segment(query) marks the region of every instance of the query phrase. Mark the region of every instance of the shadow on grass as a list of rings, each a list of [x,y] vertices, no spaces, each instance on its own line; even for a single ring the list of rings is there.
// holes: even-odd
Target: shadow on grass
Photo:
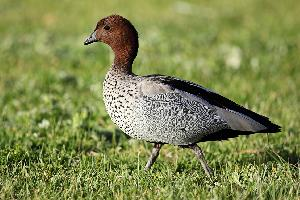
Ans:
[[[300,158],[295,149],[292,151],[287,150],[282,147],[275,147],[271,149],[261,150],[248,150],[242,151],[238,153],[239,158],[233,158],[235,159],[234,163],[239,166],[253,164],[258,166],[262,164],[271,163],[285,163],[289,165],[293,168],[297,168],[300,164]],[[175,171],[179,173],[184,173],[188,171],[198,170],[202,168],[199,161],[199,166],[194,166],[190,163],[182,162],[178,162],[177,166]],[[218,173],[218,171],[222,171],[222,167],[225,164],[226,160],[224,160],[223,163],[216,164],[215,166],[211,166],[216,173]],[[207,160],[209,165],[211,160]]]
[[[297,169],[300,164],[300,158],[298,154],[297,155],[296,150],[292,151],[292,152],[285,149],[281,147],[275,147],[275,148],[264,150],[253,152],[252,153],[248,152],[246,153],[242,152],[238,153],[240,157],[240,158],[236,160],[235,164],[240,166],[244,165],[248,165],[250,164],[259,166],[263,164],[271,163],[282,164],[287,164],[291,167],[295,169]],[[218,171],[222,171],[222,168],[223,164],[221,163],[213,168],[218,174]]]
[[[113,131],[106,130],[100,129],[102,130],[94,130],[97,137],[105,139],[108,142],[114,146],[121,144],[124,140],[126,140],[130,139],[130,137],[122,132],[121,130],[117,129],[116,129]]]
[[[248,156],[243,157],[239,162],[244,164],[245,163],[255,163],[260,164],[269,162],[286,163],[290,164],[291,165],[295,165],[300,164],[300,158],[298,154],[297,155],[296,150],[292,151],[287,150],[282,147],[277,147],[263,151],[259,151],[255,153],[252,153],[255,155],[250,157]]]

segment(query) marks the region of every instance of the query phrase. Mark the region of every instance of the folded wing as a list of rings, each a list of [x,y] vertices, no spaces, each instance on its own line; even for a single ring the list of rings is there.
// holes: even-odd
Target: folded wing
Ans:
[[[247,135],[255,133],[271,133],[280,132],[280,126],[273,123],[266,117],[258,114],[241,106],[230,100],[214,92],[194,83],[187,81],[182,80],[172,77],[157,75],[146,76],[147,79],[164,85],[168,88],[179,92],[184,96],[194,101],[199,101],[215,108],[217,113],[230,127],[219,131],[211,133],[203,137],[201,141],[216,140],[221,140],[236,137],[239,135]]]

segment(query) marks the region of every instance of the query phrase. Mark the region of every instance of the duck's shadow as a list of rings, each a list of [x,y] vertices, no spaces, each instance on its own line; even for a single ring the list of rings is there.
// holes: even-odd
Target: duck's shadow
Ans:
[[[103,138],[106,141],[111,144],[117,145],[121,143],[126,140],[130,139],[130,137],[122,132],[121,130],[116,128],[116,129],[112,131],[110,130],[103,129],[99,130],[94,130],[95,135],[99,138]]]
[[[271,163],[284,163],[289,165],[293,168],[297,168],[300,164],[300,158],[296,151],[290,151],[286,149],[278,147],[274,147],[274,148],[261,151],[253,153],[249,152],[243,153],[244,152],[239,153],[240,155],[241,156],[234,161],[236,165],[244,166],[245,165],[253,165],[260,166],[264,164]],[[193,167],[189,164],[183,162],[179,162],[176,168],[176,172],[183,173],[187,171],[192,170],[198,170],[200,166],[197,166],[193,169],[192,169]],[[216,171],[216,173],[220,172],[224,170],[224,167],[223,169],[225,163],[220,163],[213,166],[213,171]],[[209,160],[207,160],[207,161],[209,165]]]
[[[300,158],[298,154],[297,154],[295,150],[294,151],[290,151],[281,147],[273,147],[275,148],[264,150],[266,151],[261,151],[257,153],[254,154],[254,156],[250,156],[244,157],[238,161],[242,164],[252,163],[261,164],[270,162],[283,163],[287,163],[291,165],[295,165],[300,164]]]

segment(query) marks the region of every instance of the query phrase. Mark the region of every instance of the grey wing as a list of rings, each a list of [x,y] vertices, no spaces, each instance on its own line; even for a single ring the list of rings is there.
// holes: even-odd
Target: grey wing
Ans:
[[[257,132],[264,133],[273,133],[280,132],[281,127],[273,123],[266,117],[262,115],[256,113],[243,107],[228,99],[212,91],[192,82],[181,80],[177,78],[173,77],[158,75],[150,75],[144,78],[149,80],[156,81],[169,86],[183,92],[197,101],[205,102],[205,105],[210,105],[217,110],[217,114],[229,125],[229,127],[205,136],[202,141],[215,140],[222,140],[239,136],[240,135],[247,135],[252,134]]]
[[[167,143],[181,145],[185,145],[194,143],[200,141],[202,137],[209,134],[229,127],[225,120],[219,115],[216,107],[210,104],[205,100],[196,96],[180,90],[163,83],[154,81],[144,80],[140,82],[138,87],[140,92],[139,98],[137,101],[137,107],[136,109],[139,121],[138,125],[141,138],[150,141]]]

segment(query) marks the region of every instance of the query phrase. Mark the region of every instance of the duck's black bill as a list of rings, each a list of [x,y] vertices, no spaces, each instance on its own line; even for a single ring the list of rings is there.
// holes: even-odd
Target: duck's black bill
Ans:
[[[84,45],[88,45],[94,42],[97,42],[98,41],[96,37],[96,31],[94,32],[87,38],[86,39],[84,42]]]

